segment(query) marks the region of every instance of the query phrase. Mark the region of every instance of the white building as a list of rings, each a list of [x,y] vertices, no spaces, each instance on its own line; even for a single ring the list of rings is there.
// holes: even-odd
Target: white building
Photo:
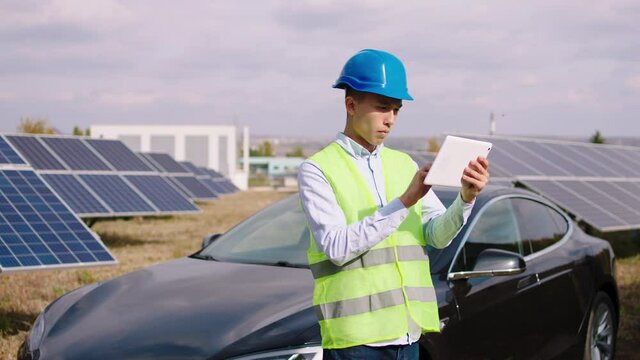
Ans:
[[[248,186],[248,161],[244,161],[243,169],[238,169],[238,151],[236,135],[236,127],[231,125],[92,125],[91,130],[91,136],[95,138],[115,139],[120,140],[135,152],[158,152],[167,153],[179,161],[189,161],[199,166],[211,168],[219,172],[228,178],[238,187],[244,191]],[[248,160],[249,135],[248,128],[243,127],[243,151]]]

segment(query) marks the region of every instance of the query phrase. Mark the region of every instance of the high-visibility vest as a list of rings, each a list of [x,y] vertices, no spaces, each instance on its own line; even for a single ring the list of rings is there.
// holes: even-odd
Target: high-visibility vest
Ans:
[[[408,316],[426,332],[439,332],[439,320],[437,302],[430,274],[428,259],[422,224],[422,207],[420,201],[411,208],[407,217],[394,233],[363,254],[341,266],[334,264],[316,245],[311,231],[311,242],[307,255],[314,278],[313,304],[319,320],[322,338],[322,347],[328,349],[349,347],[395,339],[404,336],[409,330]],[[355,223],[377,211],[377,204],[370,190],[355,164],[338,144],[334,142],[310,158],[322,169],[334,192],[338,203],[345,215],[347,224]],[[380,153],[384,175],[387,201],[397,198],[405,191],[416,172],[415,165],[409,156],[401,152],[384,147]]]

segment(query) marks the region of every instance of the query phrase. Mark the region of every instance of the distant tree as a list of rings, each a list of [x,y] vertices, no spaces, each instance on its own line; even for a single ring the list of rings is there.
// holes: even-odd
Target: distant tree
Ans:
[[[273,146],[270,141],[264,141],[263,143],[259,144],[257,149],[250,149],[250,156],[255,157],[260,156],[269,157],[273,157],[274,155],[274,151]]]
[[[286,156],[289,157],[299,157],[306,158],[305,153],[304,155],[304,150],[302,146],[295,146],[290,152],[286,153]]]
[[[21,133],[34,134],[53,134],[58,133],[53,127],[49,126],[46,119],[36,119],[25,117],[26,118],[21,118],[20,123],[17,128],[17,131]]]
[[[90,128],[87,128],[87,129],[83,131],[79,126],[74,126],[73,130],[72,131],[72,135],[77,136],[89,136],[91,135]]]
[[[435,153],[439,151],[441,146],[437,137],[436,136],[432,136],[427,139],[427,151],[433,153]]]
[[[600,144],[604,144],[605,142],[605,140],[601,134],[599,130],[595,130],[597,131],[591,136],[590,141],[591,143]]]

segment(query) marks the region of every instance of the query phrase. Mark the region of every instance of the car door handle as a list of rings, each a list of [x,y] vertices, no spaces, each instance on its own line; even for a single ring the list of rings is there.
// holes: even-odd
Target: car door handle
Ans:
[[[517,289],[520,289],[528,287],[531,285],[535,284],[538,280],[536,275],[530,275],[518,281],[517,285]]]

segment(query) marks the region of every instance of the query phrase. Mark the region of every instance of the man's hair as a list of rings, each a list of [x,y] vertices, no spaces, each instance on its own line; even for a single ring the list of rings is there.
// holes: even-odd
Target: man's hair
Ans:
[[[350,96],[351,97],[358,102],[362,101],[367,95],[367,93],[366,92],[362,92],[354,89],[349,86],[345,86],[345,98]]]

